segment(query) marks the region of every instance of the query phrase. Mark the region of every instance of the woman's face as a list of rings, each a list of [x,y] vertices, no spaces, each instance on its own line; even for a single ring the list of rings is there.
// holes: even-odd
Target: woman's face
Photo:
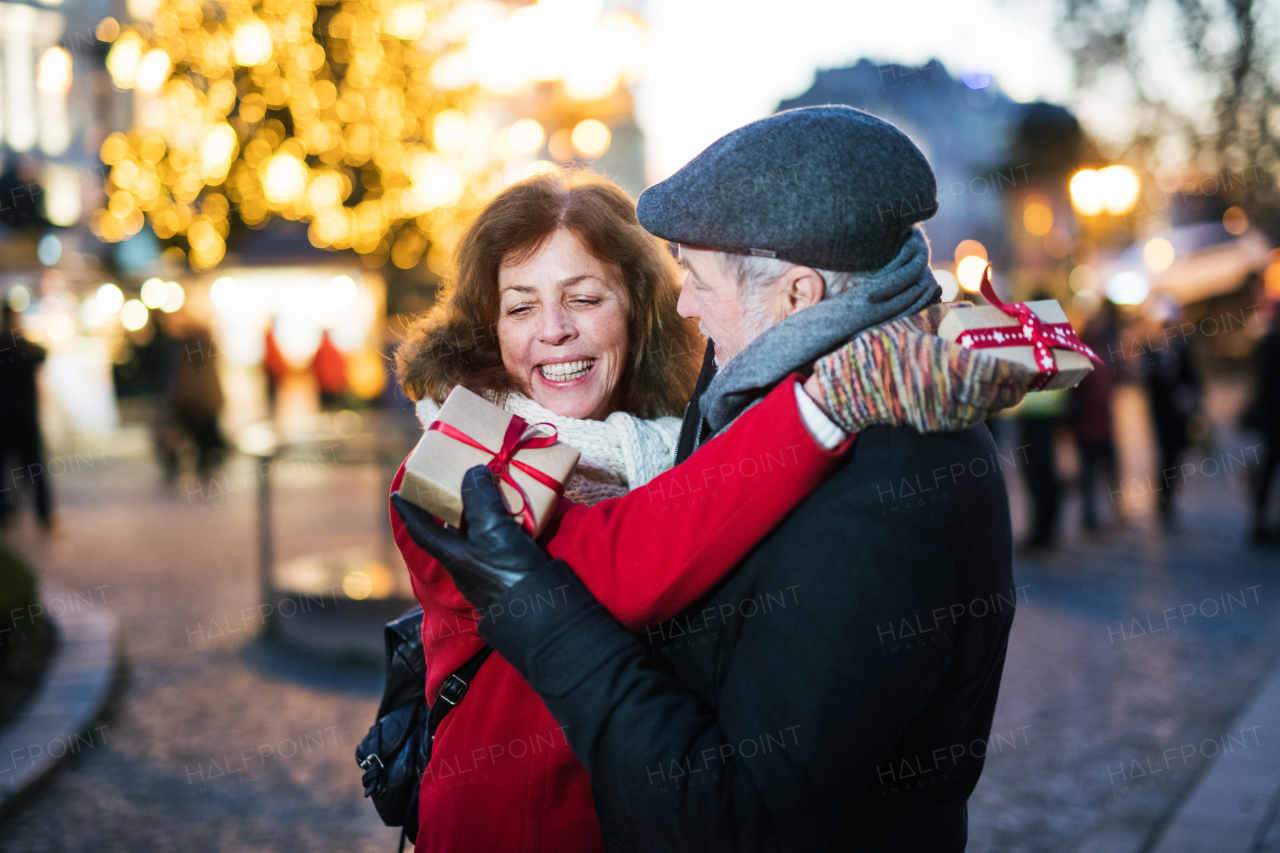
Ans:
[[[560,228],[534,253],[516,265],[502,265],[499,270],[500,311],[497,330],[504,366],[528,397],[558,415],[582,419],[602,419],[618,409],[619,384],[628,355],[629,299],[618,270],[592,256],[572,232]]]

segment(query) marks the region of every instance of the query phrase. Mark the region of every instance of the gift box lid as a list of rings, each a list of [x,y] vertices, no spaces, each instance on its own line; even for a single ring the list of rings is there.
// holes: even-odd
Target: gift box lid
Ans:
[[[1014,327],[1021,325],[1019,321],[992,305],[977,306],[967,302],[952,303],[951,309],[941,321],[938,328],[938,335],[952,341],[965,331],[981,328]],[[1069,322],[1058,300],[1050,299],[1025,303],[1043,323],[1057,324]]]

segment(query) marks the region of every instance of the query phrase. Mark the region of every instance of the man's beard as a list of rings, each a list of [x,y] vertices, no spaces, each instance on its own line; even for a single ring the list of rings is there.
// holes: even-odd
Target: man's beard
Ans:
[[[742,303],[743,312],[742,323],[742,342],[740,350],[723,363],[719,357],[713,353],[713,359],[717,370],[721,370],[727,362],[747,348],[753,341],[769,328],[776,323],[775,319],[769,315],[767,300],[761,299]],[[699,320],[699,331],[715,345],[715,340],[703,323]]]
[[[700,320],[698,324],[700,333],[709,341],[710,341],[713,347],[713,361],[718,371],[724,367],[718,355],[714,353],[715,340],[702,322]]]

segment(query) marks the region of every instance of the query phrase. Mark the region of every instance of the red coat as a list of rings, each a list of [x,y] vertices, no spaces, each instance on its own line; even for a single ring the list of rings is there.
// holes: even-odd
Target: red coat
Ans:
[[[812,439],[799,414],[793,382],[787,381],[682,464],[623,496],[588,507],[562,500],[539,541],[550,555],[566,560],[592,592],[625,626],[636,631],[676,615],[707,592],[828,475],[848,446],[826,452]],[[437,733],[420,794],[418,853],[585,853],[603,850],[587,774],[567,746],[563,733],[539,697],[505,660],[493,654],[476,675],[463,702],[445,718]],[[473,610],[442,566],[412,542],[396,512],[391,512],[394,535],[408,566],[415,594],[424,609],[423,636],[428,670],[426,696],[433,703],[442,681],[482,647]],[[391,488],[397,489],[403,476],[403,465]]]

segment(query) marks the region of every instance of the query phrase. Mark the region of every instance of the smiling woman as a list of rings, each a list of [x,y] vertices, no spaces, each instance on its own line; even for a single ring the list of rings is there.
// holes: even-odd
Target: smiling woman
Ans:
[[[558,415],[577,419],[602,419],[617,411],[647,419],[680,414],[691,394],[702,349],[695,328],[676,313],[679,270],[661,242],[643,230],[636,219],[634,203],[620,188],[601,178],[579,173],[550,173],[508,187],[481,212],[464,237],[456,255],[457,272],[436,308],[411,328],[396,357],[400,381],[411,399],[441,401],[458,384],[502,402],[513,393],[523,395]]]

